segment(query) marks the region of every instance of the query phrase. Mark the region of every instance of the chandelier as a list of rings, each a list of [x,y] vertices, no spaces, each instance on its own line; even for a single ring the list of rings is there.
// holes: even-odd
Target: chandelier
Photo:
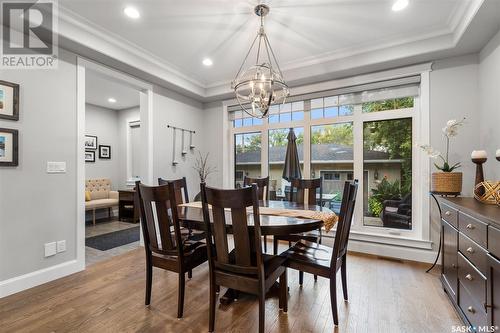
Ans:
[[[264,29],[264,18],[269,12],[269,6],[262,4],[258,4],[254,10],[255,14],[260,17],[261,22],[259,30],[257,35],[253,41],[237,74],[231,85],[234,90],[237,100],[243,111],[255,118],[263,118],[268,116],[269,109],[271,105],[284,103],[289,94],[289,89],[283,78],[283,76],[267,36]],[[243,70],[244,67],[256,44],[257,44],[255,64]]]

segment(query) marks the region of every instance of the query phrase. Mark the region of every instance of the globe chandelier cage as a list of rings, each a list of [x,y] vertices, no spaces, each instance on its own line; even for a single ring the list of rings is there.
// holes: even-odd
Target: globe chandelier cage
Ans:
[[[259,16],[261,21],[259,30],[257,35],[253,41],[237,74],[231,85],[234,91],[239,104],[243,111],[255,118],[264,118],[268,116],[269,109],[271,105],[280,104],[285,103],[286,99],[289,95],[289,89],[286,83],[264,28],[264,18],[269,12],[269,7],[263,4],[261,4],[255,7],[255,14]],[[247,63],[255,55],[256,59],[255,64],[250,66],[244,70],[243,69]]]

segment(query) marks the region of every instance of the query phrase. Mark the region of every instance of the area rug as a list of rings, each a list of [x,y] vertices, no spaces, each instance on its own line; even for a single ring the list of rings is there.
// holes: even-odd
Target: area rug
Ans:
[[[117,247],[125,245],[134,242],[139,241],[140,235],[140,230],[139,226],[117,231],[96,236],[87,238],[85,241],[86,246],[99,250],[104,251]]]

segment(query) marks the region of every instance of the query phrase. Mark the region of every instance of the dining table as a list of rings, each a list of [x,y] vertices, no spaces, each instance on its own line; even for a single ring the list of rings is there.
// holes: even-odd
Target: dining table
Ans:
[[[318,230],[324,226],[324,221],[319,218],[307,218],[291,216],[282,216],[288,211],[293,215],[300,215],[300,211],[308,211],[334,214],[329,208],[316,205],[303,204],[286,201],[277,201],[269,200],[267,201],[259,201],[259,207],[261,207],[260,222],[261,234],[274,236],[296,234]],[[182,204],[178,208],[178,216],[181,224],[187,228],[197,230],[206,230],[201,203],[197,202]],[[235,292],[229,289],[219,301],[223,304],[227,304],[233,301],[235,297]],[[225,216],[226,220],[227,232],[232,234],[231,221],[231,211],[226,211]],[[253,229],[253,213],[248,212],[248,227]],[[274,210],[278,215],[272,215]],[[305,215],[312,215],[310,212]]]

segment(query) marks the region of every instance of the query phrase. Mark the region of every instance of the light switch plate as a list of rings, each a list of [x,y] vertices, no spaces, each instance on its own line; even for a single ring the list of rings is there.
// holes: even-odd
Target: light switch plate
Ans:
[[[66,173],[66,162],[49,162],[51,161],[47,162],[47,173],[55,174],[60,173]]]
[[[57,242],[57,253],[63,252],[66,251],[66,241],[64,240],[62,240]]]
[[[57,247],[56,242],[45,243],[45,257],[47,257],[55,255],[57,252]]]

